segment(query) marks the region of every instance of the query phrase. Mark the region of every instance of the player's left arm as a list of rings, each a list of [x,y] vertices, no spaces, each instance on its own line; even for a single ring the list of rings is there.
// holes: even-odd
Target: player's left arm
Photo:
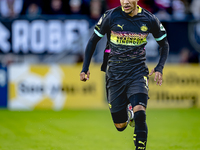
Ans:
[[[160,58],[158,63],[156,67],[153,69],[152,70],[149,75],[151,76],[154,72],[155,74],[154,81],[157,81],[157,85],[162,85],[162,81],[163,69],[168,56],[169,50],[169,46],[167,38],[162,39],[164,40],[158,41],[156,42],[159,44],[160,48]]]
[[[156,67],[153,69],[152,70],[149,75],[151,76],[154,72],[155,74],[154,81],[158,82],[157,83],[157,85],[162,85],[162,82],[163,70],[166,60],[168,56],[169,50],[169,46],[167,38],[167,34],[165,29],[162,24],[158,19],[158,18],[153,15],[151,25],[152,25],[151,30],[150,32],[152,33],[155,39],[159,45],[160,47],[160,58],[158,63]]]

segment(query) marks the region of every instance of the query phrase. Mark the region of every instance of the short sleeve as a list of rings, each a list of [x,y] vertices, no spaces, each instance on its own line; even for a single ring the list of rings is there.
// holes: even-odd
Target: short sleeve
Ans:
[[[109,25],[110,21],[109,20],[110,16],[109,18],[110,14],[109,16],[110,12],[108,11],[104,13],[101,17],[98,22],[95,26],[94,31],[99,37],[103,37],[106,33],[108,33],[110,28]]]
[[[162,24],[155,15],[153,15],[152,24],[151,30],[150,31],[153,35],[156,41],[160,41],[166,37],[167,35],[166,31],[163,25]]]

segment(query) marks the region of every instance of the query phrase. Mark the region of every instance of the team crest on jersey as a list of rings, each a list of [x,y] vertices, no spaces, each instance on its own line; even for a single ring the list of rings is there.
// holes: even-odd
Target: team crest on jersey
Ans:
[[[141,31],[145,31],[144,32],[148,30],[148,27],[144,24],[145,25],[141,26],[140,30],[141,28]]]
[[[165,29],[161,23],[160,25],[160,29],[161,31],[165,31]]]

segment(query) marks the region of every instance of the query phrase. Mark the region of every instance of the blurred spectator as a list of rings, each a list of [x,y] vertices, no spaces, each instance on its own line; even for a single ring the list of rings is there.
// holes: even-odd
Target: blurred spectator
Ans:
[[[170,0],[153,0],[155,1],[155,5],[153,13],[162,21],[163,20],[167,20],[167,21],[171,20],[172,8],[172,1]]]
[[[100,0],[91,0],[90,3],[90,18],[94,20],[94,21],[98,21],[101,16],[106,10],[105,4],[104,1]]]
[[[23,0],[0,0],[0,13],[2,17],[17,17],[21,12],[23,5]]]
[[[21,15],[29,15],[34,16],[42,13],[42,7],[41,9],[42,2],[39,0],[24,0],[23,8],[21,12]]]
[[[70,0],[69,3],[70,10],[70,14],[82,14],[82,9],[81,7],[82,3],[81,5],[81,0]]]
[[[200,0],[193,0],[190,6],[190,11],[191,9],[192,15],[193,15],[195,19],[200,19]]]
[[[138,5],[147,10],[151,12],[153,12],[154,4],[154,0],[139,0]]]
[[[62,0],[51,0],[50,5],[50,9],[48,14],[55,14],[60,15],[65,14],[64,10],[63,9],[63,5],[61,4],[63,4]]]
[[[165,10],[168,14],[172,14],[172,0],[154,0],[155,4],[155,8],[154,13],[155,13],[160,10]]]
[[[90,3],[90,18],[95,19],[93,20],[98,20],[100,17],[102,13],[102,5],[101,0],[91,0]]]
[[[63,2],[62,0],[41,0],[43,1],[39,1],[41,2],[42,14],[49,14],[54,15],[52,14],[59,15],[65,14],[64,8],[62,7],[64,7]]]
[[[40,14],[41,14],[41,8],[39,7],[40,6],[35,3],[31,3],[27,9],[26,11],[26,15],[32,16],[36,16]]]
[[[183,48],[180,52],[180,63],[188,63],[189,61],[189,54],[190,52],[188,48]]]
[[[121,6],[120,1],[121,0],[107,0],[108,9],[111,9],[115,7]]]
[[[33,2],[27,5],[24,5],[24,6],[23,10],[21,14],[31,16],[31,17],[36,16],[41,14],[42,12],[41,6],[37,3],[35,2]]]
[[[85,14],[89,15],[89,7],[88,3],[81,0],[69,0],[68,4],[69,8],[67,12],[67,14]]]
[[[186,47],[184,47],[180,52],[180,63],[199,63],[199,54],[197,52],[193,52],[191,51]]]
[[[186,19],[186,12],[187,14],[186,10],[187,2],[186,0],[173,0],[172,3],[172,14],[174,19],[178,20],[182,20]]]

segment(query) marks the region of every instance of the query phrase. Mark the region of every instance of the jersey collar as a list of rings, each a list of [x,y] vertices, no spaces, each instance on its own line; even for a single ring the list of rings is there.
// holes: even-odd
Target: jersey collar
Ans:
[[[142,9],[138,4],[137,6],[138,10],[138,14],[142,13]],[[121,8],[124,13],[124,10],[122,6],[121,7]]]
[[[137,4],[138,9],[138,13],[142,13],[142,8],[138,5]]]

